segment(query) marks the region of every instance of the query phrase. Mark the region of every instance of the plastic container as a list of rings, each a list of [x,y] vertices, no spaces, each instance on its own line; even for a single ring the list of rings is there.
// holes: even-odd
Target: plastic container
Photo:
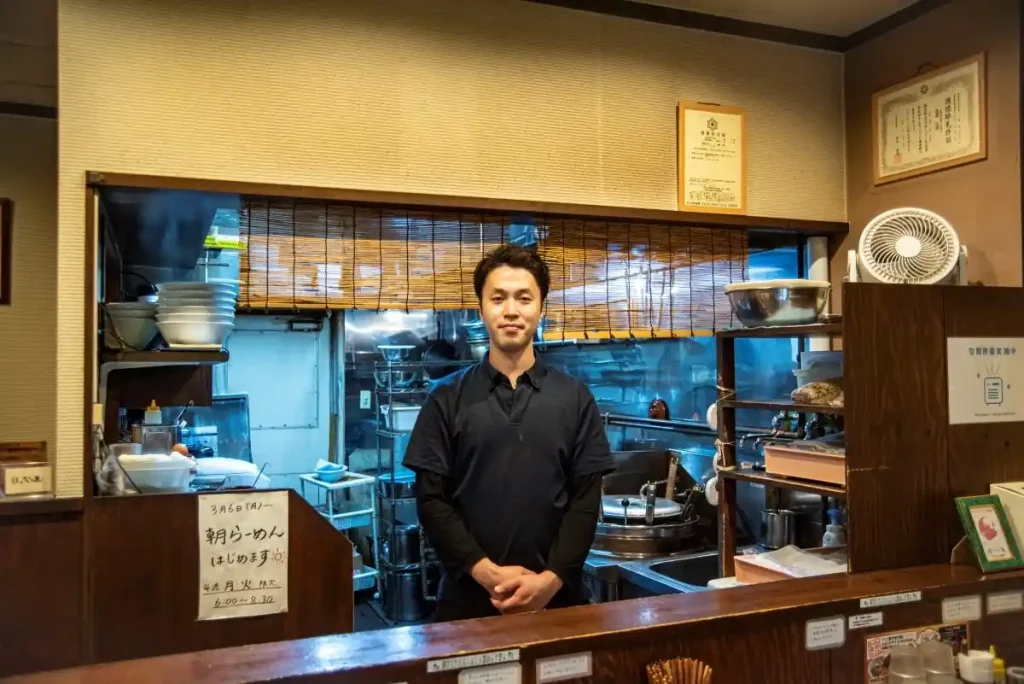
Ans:
[[[923,683],[927,682],[923,655],[916,646],[906,645],[896,645],[890,652],[890,661],[888,673],[888,684],[900,684],[914,682]]]
[[[838,547],[846,545],[846,532],[843,523],[842,511],[837,508],[833,508],[828,511],[830,522],[826,527],[822,543],[823,547]]]
[[[172,453],[170,454],[144,454],[140,455],[124,454],[118,457],[119,463],[141,493],[165,493],[188,492],[191,478],[192,460],[180,454]]]
[[[421,406],[401,404],[382,404],[380,407],[387,429],[398,432],[410,432],[414,427],[420,411]]]
[[[956,676],[953,650],[949,645],[940,641],[928,641],[921,644],[918,648],[922,656],[928,684],[955,684],[959,681]]]

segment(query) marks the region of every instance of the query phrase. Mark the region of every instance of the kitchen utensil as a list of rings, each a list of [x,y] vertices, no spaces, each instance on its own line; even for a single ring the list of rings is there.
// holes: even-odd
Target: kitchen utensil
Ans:
[[[132,441],[140,445],[142,453],[168,453],[174,445],[182,442],[182,432],[179,424],[157,424],[147,425],[143,423],[137,423],[132,426]]]
[[[917,646],[922,657],[924,669],[928,684],[956,684],[957,682],[953,651],[950,645],[940,641],[926,641]]]
[[[825,307],[831,286],[829,282],[797,279],[783,280],[751,281],[728,284],[724,288],[736,316],[745,327],[793,325],[814,323]]]
[[[407,622],[421,619],[429,613],[429,606],[422,595],[420,574],[419,569],[407,572],[389,572],[384,574],[383,583],[383,603],[385,616],[392,621]]]
[[[794,511],[782,509],[767,509],[762,511],[762,522],[761,531],[762,545],[770,549],[780,549],[796,542],[796,523],[798,514]]]
[[[1009,684],[1024,684],[1024,667],[1015,666],[1007,668],[1006,675],[1007,673],[1007,680]]]
[[[222,282],[210,282],[181,281],[157,284],[158,299],[166,294],[192,296],[194,292],[203,295],[222,295],[235,296],[237,286],[232,283]]]
[[[638,496],[629,496],[607,495],[602,497],[602,513],[605,520],[620,524],[631,522],[638,524],[644,521],[646,514],[646,499]],[[679,504],[664,498],[655,498],[654,515],[655,520],[661,520],[680,517],[683,508]]]
[[[417,525],[394,525],[388,531],[382,543],[382,552],[386,561],[393,566],[406,566],[418,563],[421,558],[421,551],[419,535],[419,529]]]
[[[394,363],[408,360],[412,352],[417,347],[414,345],[382,344],[377,347],[381,352],[385,360]]]
[[[105,346],[115,349],[127,348],[137,350],[145,350],[159,333],[157,322],[152,317],[132,316],[117,316],[111,315],[105,335]]]
[[[217,313],[186,313],[172,312],[174,313],[157,314],[156,319],[159,322],[181,322],[186,323],[198,321],[200,322],[205,321],[220,323],[232,324],[235,320],[235,315],[233,312]]]

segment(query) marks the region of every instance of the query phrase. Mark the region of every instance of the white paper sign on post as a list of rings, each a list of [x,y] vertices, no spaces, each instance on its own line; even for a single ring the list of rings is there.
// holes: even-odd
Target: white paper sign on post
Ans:
[[[947,338],[947,370],[950,424],[1009,422],[1024,422],[1024,400],[1018,401],[1016,396],[1024,392],[1024,338]]]
[[[288,491],[198,495],[198,532],[200,569],[199,576],[199,620],[246,617],[287,612],[289,536],[288,521]]]

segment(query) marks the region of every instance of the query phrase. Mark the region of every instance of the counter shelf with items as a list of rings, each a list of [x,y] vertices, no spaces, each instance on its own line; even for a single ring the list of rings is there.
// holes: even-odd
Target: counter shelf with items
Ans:
[[[371,494],[369,507],[360,506],[343,497],[343,493],[358,487],[370,486],[372,492],[376,492],[372,486],[376,480],[371,476],[353,472],[345,472],[338,482],[328,482],[312,474],[299,475],[300,493],[308,502],[307,485],[311,486],[316,494],[314,508],[329,521],[339,532],[361,527],[371,527],[375,548],[377,544],[377,531],[375,493]],[[378,570],[373,568],[357,567],[353,574],[353,592],[372,588],[378,576]]]
[[[740,338],[777,338],[782,337],[837,336],[843,333],[842,323],[817,323],[804,325],[742,328],[718,331],[716,337],[718,379],[717,428],[721,467],[717,474],[719,533],[719,561],[722,578],[735,575],[737,505],[736,482],[743,481],[778,488],[802,491],[838,499],[845,498],[846,486],[833,482],[820,482],[770,473],[746,464],[740,468],[736,456],[737,433],[736,409],[773,409],[798,413],[802,430],[810,424],[805,422],[806,415],[815,414],[840,416],[844,413],[840,398],[828,405],[789,400],[747,400],[736,397],[735,339]]]

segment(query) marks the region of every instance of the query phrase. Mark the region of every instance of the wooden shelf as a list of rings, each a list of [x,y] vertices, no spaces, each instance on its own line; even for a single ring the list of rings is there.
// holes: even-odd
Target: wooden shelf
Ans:
[[[842,335],[842,322],[836,323],[765,327],[747,328],[736,328],[716,331],[715,336],[731,338],[774,338],[819,335]]]
[[[844,414],[844,407],[835,407],[824,405],[802,404],[787,400],[723,400],[719,402],[723,407],[738,409],[764,409],[784,411],[794,411],[804,413],[814,413],[840,415]]]
[[[840,498],[845,498],[847,490],[843,486],[826,483],[782,477],[768,474],[763,471],[743,468],[739,468],[731,470],[725,469],[719,471],[719,475],[724,478],[755,483],[782,488]]]
[[[82,498],[47,498],[14,498],[0,499],[0,517],[11,516],[36,515],[75,512],[82,511],[84,506]]]
[[[212,365],[228,362],[229,356],[228,352],[224,350],[214,351],[196,351],[162,350],[160,351],[132,351],[102,352],[101,357],[101,363],[136,364],[157,366],[175,364]]]

